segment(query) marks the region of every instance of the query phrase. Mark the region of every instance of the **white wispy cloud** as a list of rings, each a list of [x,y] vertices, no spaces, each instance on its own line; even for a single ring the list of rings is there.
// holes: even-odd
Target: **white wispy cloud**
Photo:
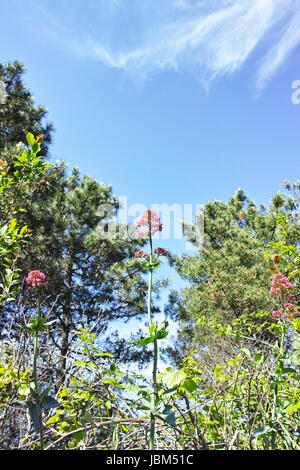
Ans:
[[[284,64],[293,51],[300,43],[300,6],[298,3],[298,9],[290,19],[288,23],[285,24],[280,38],[266,54],[263,59],[257,75],[257,89],[263,89],[269,80],[272,79],[279,69],[282,64]]]
[[[255,78],[257,89],[262,90],[274,76],[300,42],[300,0],[116,0],[104,1],[98,0],[89,3],[83,16],[76,14],[77,2],[73,4],[74,16],[64,14],[53,16],[45,6],[42,9],[45,22],[43,32],[60,45],[81,57],[96,60],[107,66],[120,69],[137,81],[141,82],[160,72],[171,69],[181,72],[189,71],[207,87],[214,78],[238,71],[256,51],[255,61],[258,65]]]

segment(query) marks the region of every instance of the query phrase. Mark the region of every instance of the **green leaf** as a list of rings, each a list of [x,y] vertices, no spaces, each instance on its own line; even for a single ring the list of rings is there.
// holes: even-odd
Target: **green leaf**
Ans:
[[[164,391],[163,392],[161,395],[162,398],[167,398],[172,395],[178,390],[178,386],[177,386],[170,388]]]
[[[173,372],[172,368],[168,368],[164,374],[162,378],[163,382],[169,387],[167,388],[172,388],[176,386],[179,386],[182,381],[186,379],[186,375],[184,371],[182,370],[178,370],[180,371]]]
[[[288,413],[293,413],[295,411],[300,408],[300,398],[297,403],[293,404],[290,404],[284,411],[284,412],[290,414]]]
[[[54,408],[60,406],[60,403],[54,398],[50,396],[47,396],[43,399],[42,404],[43,408],[48,409]]]
[[[28,158],[28,153],[27,149],[24,149],[21,156],[23,162],[24,161]]]
[[[175,415],[171,405],[165,405],[163,409],[161,411],[161,406],[157,407],[153,414],[158,417],[165,421],[169,424],[174,427],[175,425]]]
[[[41,425],[40,420],[42,409],[39,405],[35,403],[30,402],[26,405],[28,405],[30,417],[34,427],[37,432],[41,431],[40,430]]]
[[[18,388],[18,393],[21,395],[27,395],[29,389],[27,384],[26,383],[22,383]]]
[[[84,437],[84,431],[80,431],[72,435],[72,437],[76,442],[78,444],[83,441]]]
[[[30,394],[34,400],[39,400],[40,397],[38,393],[31,387],[29,387],[30,393]]]
[[[152,263],[152,264],[149,262],[144,262],[142,266],[150,270],[152,270],[158,268],[160,265],[160,263],[156,262],[157,263]]]
[[[106,353],[99,353],[98,355],[101,357],[113,357],[115,356],[111,353],[110,353],[104,352]]]
[[[87,363],[81,360],[76,360],[75,362],[75,366],[80,367],[84,367],[88,364]]]
[[[30,322],[26,324],[25,325],[23,328],[28,331],[33,333],[45,331],[50,324],[54,322],[53,321],[47,323],[47,318],[43,317],[37,318],[31,317],[30,320]]]
[[[272,430],[272,428],[268,426],[263,426],[265,427],[260,427],[256,429],[252,435],[252,438],[257,438],[261,436],[269,434]]]
[[[293,271],[289,274],[288,279],[289,277],[289,279],[296,275],[297,274],[299,274],[300,273],[300,269],[297,269]]]
[[[251,354],[249,350],[250,349],[245,348],[241,348],[240,352],[241,351],[242,352],[250,358],[251,358]]]
[[[295,369],[291,367],[283,367],[282,369],[282,373],[292,374],[296,374],[297,373],[296,369]]]
[[[58,421],[59,421],[59,416],[54,415],[52,416],[48,419],[46,423],[47,425],[55,423]]]
[[[149,328],[149,333],[150,331],[151,336],[146,337],[139,340],[134,341],[130,341],[130,343],[136,344],[147,345],[155,341],[156,340],[163,339],[168,336],[168,332],[166,329],[167,325],[168,327],[168,322],[164,321],[158,329],[156,324],[151,325]],[[157,332],[155,334],[151,334],[156,330],[157,328]]]
[[[159,330],[158,331],[155,336],[156,336],[156,339],[163,339],[167,337],[168,335],[168,331],[164,328],[162,328]]]
[[[94,361],[90,361],[88,364],[88,366],[92,368],[97,369],[97,366],[95,362]]]
[[[253,358],[256,363],[261,362],[264,358],[264,356],[260,353],[256,353]]]
[[[155,411],[155,408],[154,410],[151,401],[150,397],[149,400],[145,398],[141,398],[138,402],[141,409],[144,409],[149,410],[153,412]]]
[[[149,327],[149,332],[151,336],[153,332],[154,334],[154,332],[157,327],[157,326],[158,325],[154,324]]]
[[[50,391],[51,386],[47,386],[40,394],[41,397],[43,398],[47,396],[49,391]]]
[[[145,346],[145,345],[149,344],[155,340],[157,336],[153,335],[152,336],[146,337],[139,340],[134,341],[130,341],[130,343],[136,344],[140,344]]]
[[[22,227],[20,231],[20,235],[21,237],[27,228],[28,228],[26,224],[25,226]]]
[[[28,145],[33,146],[35,143],[35,139],[32,133],[29,132],[28,134],[27,132],[26,139],[28,143]]]
[[[35,153],[36,154],[39,150],[40,148],[40,144],[36,143],[35,142],[32,146],[32,150],[34,154]]]
[[[194,380],[189,378],[189,379],[184,380],[182,383],[182,387],[187,390],[187,391],[191,393],[198,389],[197,383]]]

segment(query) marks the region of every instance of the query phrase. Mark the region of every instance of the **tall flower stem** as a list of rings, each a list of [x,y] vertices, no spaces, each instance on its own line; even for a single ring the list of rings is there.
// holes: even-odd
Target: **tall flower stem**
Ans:
[[[39,393],[39,388],[37,374],[37,368],[38,348],[38,329],[36,329],[35,333],[34,348],[33,367],[33,373],[35,388],[36,392]],[[40,317],[40,294],[38,290],[37,305],[37,321],[39,321]]]
[[[152,374],[153,392],[151,396],[150,428],[150,450],[154,450],[155,430],[155,418],[157,416],[157,407],[159,403],[159,399],[157,387],[157,374],[158,352],[158,345],[157,340],[158,336],[157,325],[153,325],[151,313],[151,298],[152,290],[153,270],[159,266],[158,259],[160,255],[167,256],[168,252],[162,248],[156,248],[153,253],[152,240],[152,234],[162,230],[162,224],[157,214],[151,210],[146,210],[136,222],[138,228],[137,233],[144,237],[149,236],[150,249],[149,258],[147,253],[146,253],[141,250],[135,253],[135,257],[146,257],[150,260],[143,264],[149,269],[148,298],[148,315],[149,331],[151,335],[150,339],[153,344],[154,349],[153,370]],[[153,263],[154,252],[157,256]],[[168,333],[164,330],[163,335]],[[143,342],[140,344],[149,344]],[[161,338],[162,330],[159,337]]]
[[[148,292],[148,317],[149,327],[153,326],[152,325],[151,304],[152,285],[153,275],[153,270],[152,266],[153,256],[152,240],[151,235],[149,240],[150,246],[150,251],[149,255],[150,259],[149,275]],[[152,404],[152,408],[155,408],[157,401],[157,372],[158,352],[158,348],[157,339],[155,339],[153,343],[154,347],[153,371],[152,374],[153,385]],[[150,423],[150,450],[154,450],[155,430],[155,415],[151,412]]]
[[[284,344],[285,336],[287,329],[287,325],[285,320],[283,319],[281,322],[281,335],[278,354],[276,367],[277,369],[276,378],[276,382],[274,388],[273,404],[272,411],[272,421],[275,421],[276,417],[278,397],[278,383],[280,376],[280,366],[281,368],[280,364],[278,370],[278,363],[283,360]],[[276,448],[275,442],[276,438],[276,432],[273,430],[271,434],[271,446],[272,450],[275,450]],[[284,303],[283,294],[282,296],[282,303],[284,309]]]
[[[37,370],[38,348],[38,327],[35,332],[34,347],[33,368],[33,373],[35,389],[37,395],[41,394],[40,393],[37,374]],[[41,409],[39,416],[39,422],[40,444],[40,449],[43,450],[44,446],[43,428],[42,417],[42,411]],[[37,322],[39,323],[41,316],[40,294],[40,293],[38,289],[37,296]]]

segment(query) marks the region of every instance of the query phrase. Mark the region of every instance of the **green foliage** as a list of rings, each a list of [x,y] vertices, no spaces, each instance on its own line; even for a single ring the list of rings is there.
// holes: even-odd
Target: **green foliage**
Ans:
[[[163,339],[168,336],[167,325],[168,327],[168,323],[165,319],[159,326],[156,324],[152,324],[149,326],[149,330],[150,336],[148,336],[139,340],[133,341],[130,342],[134,344],[139,344],[145,346],[149,344],[155,342],[153,341]]]
[[[286,182],[286,194],[279,193],[273,197],[268,212],[264,206],[257,207],[240,189],[228,202],[214,201],[207,203],[204,208],[204,242],[201,246],[201,238],[196,236],[200,229],[200,220],[192,228],[195,235],[194,243],[200,247],[198,253],[193,256],[174,257],[175,265],[180,276],[190,282],[188,287],[180,293],[173,293],[168,310],[171,315],[179,321],[179,340],[171,353],[174,359],[180,361],[184,354],[195,345],[202,345],[201,358],[203,368],[209,368],[231,356],[235,351],[234,336],[239,335],[247,348],[251,342],[261,346],[276,341],[276,336],[270,328],[270,322],[265,313],[275,306],[274,300],[268,295],[272,263],[269,257],[264,257],[264,253],[272,248],[275,254],[283,243],[286,247],[281,262],[287,257],[292,258],[292,253],[300,239],[300,232],[297,215],[299,204],[297,200],[300,187],[299,183],[291,184]],[[282,218],[286,218],[285,232],[288,243],[284,243],[284,231],[282,225]],[[295,275],[300,265],[295,265]]]
[[[111,352],[124,356],[123,343],[116,337],[105,337],[105,331],[113,321],[129,318],[143,314],[145,308],[143,270],[133,258],[134,251],[140,246],[139,242],[126,239],[102,239],[98,237],[97,230],[99,223],[105,224],[109,219],[97,210],[104,205],[108,205],[117,213],[118,203],[113,194],[111,185],[100,183],[87,175],[81,176],[75,167],[68,176],[63,162],[48,170],[44,177],[45,184],[39,185],[37,191],[27,199],[24,221],[32,230],[31,236],[19,261],[19,265],[24,273],[41,266],[49,282],[43,305],[44,309],[49,311],[49,321],[58,320],[57,327],[51,334],[51,341],[60,357],[52,366],[57,373],[56,386],[58,388],[66,371],[67,363],[66,354],[71,351],[74,343],[74,338],[71,332],[75,325],[87,321],[89,325],[96,324],[95,333],[102,331],[103,342],[107,339]],[[14,327],[23,319],[19,314],[27,303],[32,307],[32,295],[23,293],[17,300],[19,309],[14,304],[8,305],[0,321],[2,325],[11,314],[15,317]],[[128,355],[135,354],[133,345],[128,351]],[[18,331],[14,328],[14,334],[18,335]],[[141,361],[147,357],[140,355]]]
[[[26,148],[12,153],[12,148],[1,156],[0,185],[0,227],[1,301],[12,304],[2,311],[1,322],[7,340],[0,345],[0,449],[124,449],[173,448],[180,449],[233,450],[300,450],[300,408],[299,385],[300,345],[300,319],[295,313],[286,319],[271,316],[277,302],[268,294],[272,277],[277,272],[285,274],[294,284],[295,305],[299,309],[300,283],[299,217],[297,213],[299,184],[285,184],[290,195],[276,194],[268,214],[263,207],[257,208],[240,190],[227,204],[216,201],[207,204],[205,212],[205,244],[196,256],[175,259],[178,271],[191,285],[172,304],[182,326],[180,348],[176,366],[157,371],[158,345],[168,334],[168,322],[152,323],[153,306],[151,302],[152,276],[159,263],[152,260],[152,248],[149,262],[140,265],[132,256],[141,243],[127,239],[98,239],[97,223],[107,224],[108,220],[97,212],[99,205],[108,204],[119,210],[110,185],[100,184],[88,176],[80,177],[77,168],[67,177],[63,164],[53,167],[45,163],[40,155],[42,135],[26,134]],[[146,269],[149,273],[148,322],[146,336],[129,342],[129,348],[140,347],[148,354],[148,346],[154,346],[152,381],[136,373],[129,361],[121,363],[119,356],[122,346],[115,348],[113,336],[106,347],[101,335],[113,319],[125,320],[145,313],[144,283],[142,276]],[[20,295],[18,305],[14,301],[20,286],[21,271],[29,272],[34,264],[44,264],[49,285],[43,298],[35,292]],[[20,314],[22,328],[13,320],[9,332],[7,319],[17,319]],[[37,316],[31,313],[37,306]]]
[[[45,106],[35,106],[33,97],[23,81],[24,67],[22,63],[16,61],[6,65],[0,64],[0,80],[5,86],[6,99],[4,104],[0,106],[0,155],[4,149],[7,151],[21,142],[23,146],[28,142],[29,146],[31,145],[26,139],[26,135],[30,132],[37,136],[43,134],[44,136],[42,144],[41,153],[45,156],[47,155],[53,129],[53,125],[44,122],[47,112]],[[32,146],[35,144],[31,138]]]
[[[19,287],[19,283],[20,269],[16,267],[20,252],[31,231],[27,224],[22,225],[21,218],[24,209],[26,196],[28,190],[33,191],[34,187],[33,183],[36,177],[45,174],[45,170],[51,166],[44,162],[42,157],[37,155],[40,151],[40,146],[39,139],[28,133],[27,138],[30,149],[24,149],[21,155],[15,155],[15,159],[12,172],[12,167],[5,161],[1,161],[0,178],[0,193],[1,197],[0,202],[0,261],[1,267],[0,300],[0,304],[5,301],[13,300]]]
[[[48,321],[48,318],[44,317],[40,317],[36,318],[35,317],[31,317],[29,322],[24,325],[23,328],[30,333],[37,333],[46,331],[49,326],[56,322],[56,320]]]

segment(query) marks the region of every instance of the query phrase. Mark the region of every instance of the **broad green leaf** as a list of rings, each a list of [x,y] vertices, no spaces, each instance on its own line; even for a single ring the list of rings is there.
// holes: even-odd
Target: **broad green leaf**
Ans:
[[[265,427],[260,427],[256,429],[252,435],[252,438],[257,438],[261,436],[269,434],[272,430],[272,428],[268,426],[263,426]]]
[[[25,384],[21,384],[18,388],[18,393],[21,395],[27,395],[27,394],[29,390],[28,385],[24,383]]]
[[[59,421],[59,416],[54,415],[52,416],[48,419],[46,423],[47,425],[55,423],[58,421]]]
[[[60,406],[60,404],[57,400],[50,396],[47,396],[43,399],[42,404],[45,409],[47,409],[54,408]]]
[[[283,373],[294,374],[298,373],[297,372],[296,369],[295,369],[291,367],[283,367],[282,370]]]
[[[164,391],[163,392],[161,395],[162,398],[167,398],[172,395],[178,390],[178,386],[174,386],[176,387],[173,387]]]
[[[162,329],[158,330],[155,336],[156,336],[156,339],[163,339],[167,337],[168,335],[168,331],[164,328],[160,328]]]
[[[32,149],[33,153],[37,153],[39,151],[40,147],[41,146],[37,143],[35,143],[32,145]]]
[[[166,372],[163,374],[162,378],[163,382],[167,385],[168,388],[172,388],[176,386],[179,386],[182,381],[186,379],[186,375],[184,371],[183,370],[179,370],[175,372],[173,372],[172,368],[168,368]]]
[[[20,231],[20,235],[21,237],[26,230],[27,228],[27,225],[26,225],[22,227]]]
[[[30,417],[34,427],[37,432],[39,432],[41,424],[40,421],[41,414],[42,412],[42,408],[38,405],[34,403],[30,402],[29,401],[28,405]]]
[[[160,410],[161,406],[156,409],[153,414],[158,417],[165,421],[169,424],[174,427],[175,425],[175,415],[171,405],[166,405],[161,409]]]
[[[284,412],[290,414],[288,413],[293,413],[295,411],[300,408],[300,398],[297,403],[293,404],[290,404],[284,411]]]
[[[241,348],[240,352],[241,351],[242,352],[250,358],[251,358],[251,354],[249,350],[250,349],[245,348]]]
[[[289,277],[289,279],[296,275],[300,273],[300,269],[297,269],[293,271],[289,274],[288,279]]]
[[[153,334],[152,336],[146,337],[139,340],[134,341],[130,341],[130,343],[136,344],[147,345],[153,342],[156,338],[155,334],[154,336]]]
[[[191,393],[195,391],[198,387],[196,382],[192,379],[190,378],[183,381],[181,386],[186,390]]]
[[[151,336],[153,332],[154,334],[154,332],[157,327],[157,326],[158,325],[154,324],[149,327],[149,332]]]
[[[81,360],[76,360],[75,362],[75,366],[80,367],[84,367],[88,364],[87,363]]]
[[[43,398],[47,396],[50,390],[51,386],[47,386],[40,394],[41,397]]]
[[[92,368],[97,369],[97,366],[95,362],[94,361],[90,361],[88,364],[88,366]]]
[[[264,358],[264,356],[260,353],[256,353],[253,358],[255,362],[261,362]]]
[[[152,405],[150,397],[149,400],[145,398],[141,398],[138,402],[141,409],[145,409],[147,410],[154,411]]]
[[[28,143],[28,145],[33,146],[35,143],[35,139],[32,133],[29,132],[28,134],[27,132],[26,139]]]
[[[145,262],[144,264],[143,262],[143,267],[148,268],[146,269],[152,270],[157,268],[161,265],[158,262],[150,264],[152,263],[149,262]]]
[[[30,393],[30,394],[34,400],[39,400],[40,396],[39,395],[34,389],[35,388],[29,387]]]

